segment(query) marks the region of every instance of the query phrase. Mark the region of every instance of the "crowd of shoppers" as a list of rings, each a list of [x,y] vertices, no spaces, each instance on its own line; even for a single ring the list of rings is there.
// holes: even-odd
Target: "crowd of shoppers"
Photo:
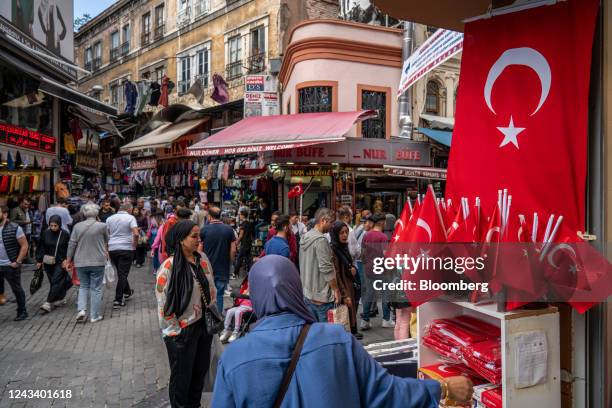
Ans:
[[[107,268],[112,267],[117,274],[112,308],[122,309],[135,293],[130,281],[130,268],[144,266],[149,253],[154,274],[159,323],[171,370],[169,389],[170,402],[173,407],[198,406],[211,359],[211,345],[215,336],[231,345],[223,354],[216,373],[213,406],[292,406],[307,399],[312,406],[399,406],[436,407],[442,393],[461,401],[467,400],[472,390],[468,380],[451,378],[442,383],[401,379],[390,375],[371,359],[358,342],[364,336],[359,332],[372,328],[371,319],[378,311],[373,279],[392,279],[373,274],[374,259],[383,255],[383,247],[389,240],[390,218],[387,214],[362,212],[355,226],[351,208],[343,207],[335,211],[320,207],[310,220],[294,212],[286,214],[271,210],[267,202],[261,201],[259,218],[253,219],[248,207],[240,206],[237,219],[230,222],[219,207],[172,197],[165,200],[119,200],[114,197],[86,203],[71,214],[68,202],[60,199],[43,214],[31,212],[29,200],[23,199],[11,210],[2,207],[0,219],[0,305],[5,304],[4,281],[8,282],[17,300],[17,321],[26,319],[25,293],[21,286],[21,267],[33,245],[36,267],[44,270],[49,282],[49,290],[41,309],[45,314],[66,304],[66,295],[76,277],[79,281],[76,321],[94,323],[103,319],[103,281]],[[406,303],[393,302],[382,292],[382,328],[395,328],[395,339],[408,338],[411,310]],[[338,325],[328,325],[328,312],[344,304],[348,310],[350,334]],[[243,278],[231,307],[224,311],[224,300],[232,277]],[[219,330],[212,330],[207,313],[213,310],[226,314],[218,317]],[[288,379],[287,368],[295,358],[301,358],[298,366]],[[254,253],[255,243],[263,238],[263,249]],[[239,336],[248,329],[250,334],[240,341]],[[303,350],[303,355],[293,356],[293,350]],[[257,325],[247,326],[255,318]]]

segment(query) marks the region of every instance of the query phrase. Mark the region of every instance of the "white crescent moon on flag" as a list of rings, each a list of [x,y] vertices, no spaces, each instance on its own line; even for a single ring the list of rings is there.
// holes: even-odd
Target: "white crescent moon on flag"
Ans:
[[[562,243],[557,245],[548,253],[547,259],[548,263],[555,269],[559,269],[559,266],[554,263],[554,256],[558,250],[565,250],[568,252],[572,255],[572,259],[575,264],[575,260],[577,256],[575,251],[572,246],[566,243]]]
[[[419,227],[423,228],[427,233],[429,238],[429,242],[431,242],[432,238],[432,233],[431,229],[429,225],[426,221],[421,218],[418,218],[416,224]]]
[[[398,223],[399,224],[401,225],[401,230],[399,231],[403,231],[404,227],[404,224],[401,218],[398,218],[395,224],[396,227]]]
[[[491,241],[492,236],[495,232],[500,233],[500,227],[493,227],[487,231],[487,233],[485,237],[485,242],[490,243]]]
[[[537,107],[531,115],[532,116],[540,109],[546,100],[550,90],[551,82],[551,69],[545,57],[535,49],[526,47],[516,48],[506,50],[491,67],[488,74],[484,89],[484,95],[485,101],[489,109],[496,115],[491,103],[491,96],[493,85],[506,67],[513,65],[521,65],[526,66],[534,70],[540,79],[541,85],[541,96]]]

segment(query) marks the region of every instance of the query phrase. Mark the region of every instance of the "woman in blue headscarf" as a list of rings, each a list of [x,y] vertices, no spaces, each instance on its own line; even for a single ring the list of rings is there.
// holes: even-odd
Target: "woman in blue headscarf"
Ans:
[[[373,407],[437,408],[441,397],[449,397],[459,402],[468,401],[472,393],[471,383],[464,377],[452,377],[442,382],[396,377],[390,374],[368,355],[360,343],[339,324],[316,323],[304,302],[299,274],[293,263],[285,257],[269,254],[254,265],[249,274],[249,282],[251,299],[258,321],[248,335],[232,343],[222,355],[218,366],[212,405],[218,407]],[[285,374],[290,364],[293,351],[304,329],[305,337],[297,365],[284,394],[280,393]]]

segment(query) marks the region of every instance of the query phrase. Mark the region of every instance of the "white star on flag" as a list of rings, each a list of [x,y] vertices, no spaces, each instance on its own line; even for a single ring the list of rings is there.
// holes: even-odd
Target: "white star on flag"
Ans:
[[[499,147],[503,147],[509,143],[512,143],[518,150],[519,148],[517,137],[521,132],[525,130],[525,128],[519,128],[514,126],[513,119],[511,115],[510,120],[508,127],[496,127],[500,132],[504,134],[504,138]]]

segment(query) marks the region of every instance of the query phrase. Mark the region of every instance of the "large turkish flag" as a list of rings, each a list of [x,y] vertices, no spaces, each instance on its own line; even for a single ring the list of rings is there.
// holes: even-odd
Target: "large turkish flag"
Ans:
[[[486,19],[466,24],[457,105],[456,119],[449,162],[446,197],[458,202],[462,196],[469,197],[480,196],[484,208],[491,209],[496,202],[498,189],[507,188],[513,197],[512,210],[514,214],[555,214],[564,216],[564,223],[575,231],[584,231],[589,79],[594,31],[599,2],[595,0],[570,0]]]

